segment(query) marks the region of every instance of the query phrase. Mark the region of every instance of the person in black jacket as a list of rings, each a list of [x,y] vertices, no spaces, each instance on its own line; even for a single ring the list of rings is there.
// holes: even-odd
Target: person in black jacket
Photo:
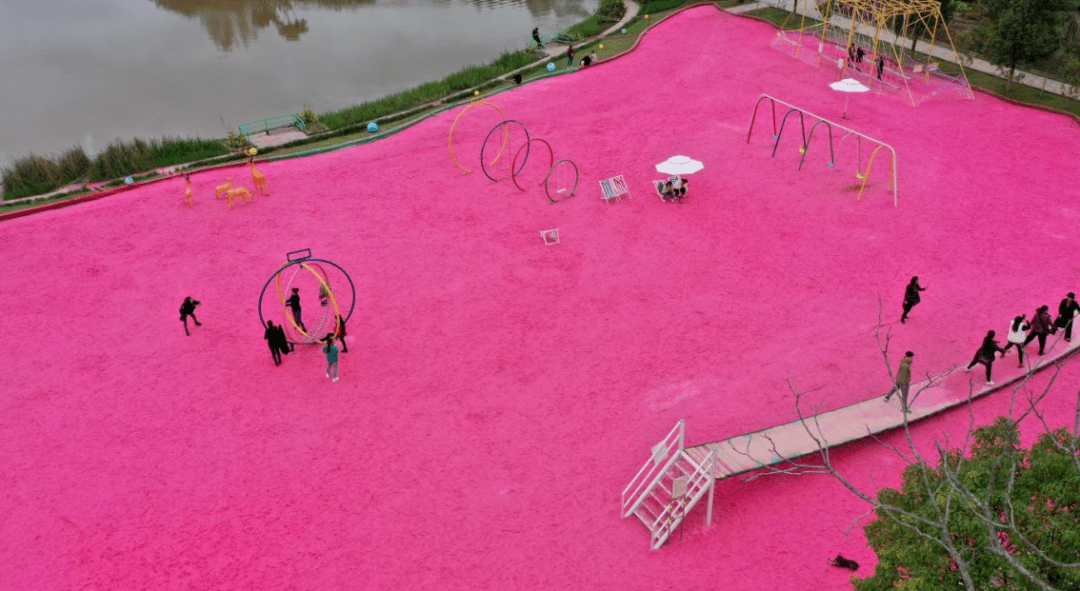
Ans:
[[[264,333],[264,339],[266,340],[272,355],[275,366],[279,366],[281,363],[281,351],[279,347],[279,341],[277,328],[272,321],[267,321],[266,327]]]
[[[1080,312],[1080,306],[1075,299],[1075,293],[1069,292],[1066,297],[1059,303],[1058,317],[1055,322],[1056,327],[1065,329],[1064,338],[1066,342],[1071,342],[1071,337],[1073,326],[1075,322],[1074,315]]]
[[[532,38],[537,44],[538,49],[543,49],[543,44],[538,31],[538,27],[535,27],[532,31]]]
[[[302,313],[299,292],[299,288],[292,288],[292,294],[285,302],[291,309],[293,317],[297,325],[306,333],[307,330],[302,320],[301,311]]]
[[[346,327],[344,319],[339,315],[337,317],[337,321],[339,329],[338,334],[338,339],[340,340],[342,349],[341,348],[342,353],[348,353],[347,345],[345,341],[346,331]]]
[[[906,322],[908,315],[913,307],[922,301],[919,293],[928,289],[919,285],[917,276],[914,276],[906,287],[903,302],[903,314],[900,320],[902,324]]]
[[[196,307],[200,306],[202,304],[189,296],[186,297],[179,310],[180,314],[180,318],[184,325],[184,329],[187,336],[190,336],[190,334],[186,320],[189,315],[192,318],[196,326],[201,326],[201,325],[194,313]]]
[[[994,385],[991,376],[992,367],[995,353],[1001,353],[1003,357],[1006,351],[1000,347],[994,338],[995,336],[995,331],[991,330],[988,332],[975,356],[971,362],[964,370],[969,371],[977,364],[982,363],[986,368],[986,381],[988,385]]]
[[[284,326],[280,324],[275,327],[278,348],[282,353],[288,354],[294,350],[294,346],[288,339],[284,330]]]

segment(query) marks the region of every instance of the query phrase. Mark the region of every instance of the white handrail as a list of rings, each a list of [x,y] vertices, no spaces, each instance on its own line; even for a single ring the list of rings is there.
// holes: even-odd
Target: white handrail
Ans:
[[[667,450],[662,459],[669,459],[663,465],[663,469],[658,470],[660,464],[655,455],[648,460],[634,477],[622,493],[621,503],[622,511],[622,518],[629,517],[640,503],[644,496],[650,492],[684,447],[684,430],[685,420],[680,420],[672,430],[658,445],[664,445]],[[674,453],[672,453],[672,445],[677,445]],[[643,486],[649,482],[649,487],[643,490]]]

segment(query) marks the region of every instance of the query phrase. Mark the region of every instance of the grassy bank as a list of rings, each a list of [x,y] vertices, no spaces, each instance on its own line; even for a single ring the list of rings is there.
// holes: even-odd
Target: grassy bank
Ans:
[[[149,170],[225,154],[230,151],[221,141],[184,138],[171,138],[144,140],[137,138],[126,142],[113,142],[93,159],[88,158],[82,148],[76,146],[61,154],[50,156],[31,155],[18,159],[9,167],[3,168],[2,177],[5,201],[47,193],[79,181],[90,182],[112,179],[118,179]]]

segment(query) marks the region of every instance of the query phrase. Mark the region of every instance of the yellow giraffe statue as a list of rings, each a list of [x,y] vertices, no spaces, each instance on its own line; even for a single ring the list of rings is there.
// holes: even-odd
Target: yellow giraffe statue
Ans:
[[[184,172],[183,177],[185,183],[185,187],[184,192],[185,200],[188,206],[191,207],[193,206],[193,192],[191,184],[190,174]]]
[[[234,199],[239,197],[245,205],[249,202],[254,200],[254,196],[248,189],[241,187],[227,189],[226,194],[229,211],[232,209]]]
[[[267,187],[265,177],[255,166],[254,159],[249,157],[247,164],[251,170],[253,183],[260,195],[269,195],[270,193]]]
[[[232,178],[226,178],[226,182],[224,184],[220,185],[215,188],[215,196],[218,200],[222,198],[222,194],[227,192],[231,187]]]

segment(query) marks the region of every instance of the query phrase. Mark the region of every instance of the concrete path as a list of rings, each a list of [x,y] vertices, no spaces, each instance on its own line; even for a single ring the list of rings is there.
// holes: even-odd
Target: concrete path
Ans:
[[[1063,96],[1080,96],[1080,88],[1027,72],[1017,70],[1014,75],[1014,83],[1043,90]],[[737,6],[727,11],[738,14],[768,7],[774,7],[790,12],[790,0],[759,0],[759,1]],[[997,76],[1002,76],[998,67],[982,59],[959,54],[963,67],[969,69]],[[800,2],[797,10],[799,14],[820,20],[820,15],[814,3],[808,0]],[[955,63],[955,57],[951,48],[935,46],[930,53],[935,57],[947,62]],[[849,30],[852,24],[850,20],[842,17],[835,17],[830,21],[840,28]],[[874,30],[865,25],[860,27],[858,32],[873,37]],[[916,50],[927,52],[926,42],[920,41],[922,47],[916,46]],[[904,39],[907,47],[911,47],[911,39],[899,37],[897,39]]]

